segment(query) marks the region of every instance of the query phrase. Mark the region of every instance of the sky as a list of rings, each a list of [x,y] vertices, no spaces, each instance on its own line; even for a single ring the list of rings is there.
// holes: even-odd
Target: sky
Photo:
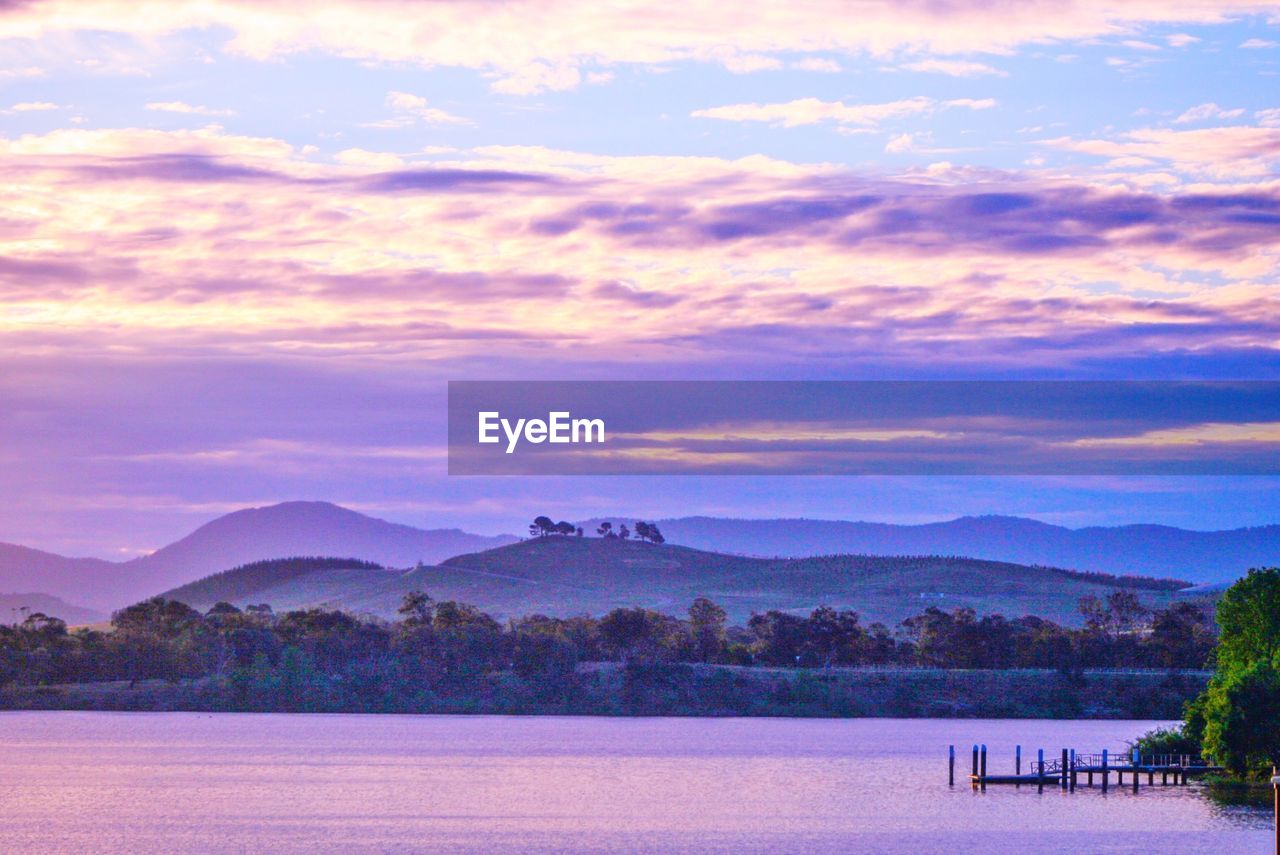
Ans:
[[[1073,526],[1148,521],[1205,529],[1278,522],[1279,479],[1268,477],[447,477],[443,407],[447,380],[882,379],[1280,379],[1280,316],[1275,295],[1280,224],[1280,2],[1123,2],[682,2],[382,2],[17,0],[0,5],[0,541],[117,559],[148,552],[226,510],[295,498],[324,499],[414,525],[518,532],[528,516],[675,515],[800,516],[914,522],[974,513],[1015,513]]]

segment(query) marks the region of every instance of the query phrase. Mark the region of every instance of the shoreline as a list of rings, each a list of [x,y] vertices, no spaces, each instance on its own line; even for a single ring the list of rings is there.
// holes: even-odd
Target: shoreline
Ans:
[[[0,710],[26,710],[241,712],[305,712],[422,714],[572,715],[606,717],[738,717],[1173,720],[1180,718],[1183,704],[1202,691],[1212,672],[1123,669],[1095,669],[1071,673],[1042,669],[994,670],[951,670],[920,668],[856,668],[796,669],[744,666],[668,664],[629,665],[593,662],[583,664],[551,693],[504,671],[449,692],[422,692],[409,699],[383,703],[352,703],[349,699],[314,697],[300,704],[295,698],[255,693],[232,675],[171,682],[160,680],[120,681],[33,686],[11,685],[0,688]]]

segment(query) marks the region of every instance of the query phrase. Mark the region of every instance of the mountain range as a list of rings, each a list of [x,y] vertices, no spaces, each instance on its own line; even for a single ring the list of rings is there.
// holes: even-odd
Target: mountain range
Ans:
[[[374,518],[330,503],[298,501],[240,510],[217,518],[175,542],[148,555],[119,563],[91,558],[69,558],[9,544],[0,544],[0,591],[37,591],[50,594],[101,614],[201,577],[257,560],[304,555],[332,555],[351,556],[390,566],[406,567],[421,563],[434,564],[456,554],[486,549],[515,541],[513,536],[483,536],[452,529],[420,529]]]
[[[767,557],[851,553],[878,555],[953,555],[1024,564],[1039,564],[1112,574],[1183,578],[1202,585],[1234,581],[1252,567],[1280,565],[1280,524],[1216,531],[1198,531],[1158,525],[1131,525],[1072,529],[1024,518],[1005,516],[960,517],[949,521],[914,525],[807,519],[731,519],[696,516],[656,520],[667,541],[707,550]],[[589,520],[580,524],[592,532],[601,520]]]
[[[918,525],[799,519],[750,520],[689,517],[656,520],[668,542],[699,551],[771,559],[828,555],[953,556],[1012,565],[1046,565],[1090,572],[1185,579],[1190,583],[1213,586],[1233,580],[1253,566],[1280,564],[1280,525],[1205,532],[1151,525],[1070,529],[1018,517],[984,516]],[[466,579],[473,588],[482,573],[509,573],[510,567],[487,570],[468,566],[469,556],[518,542],[517,536],[484,536],[453,529],[422,529],[381,520],[327,502],[289,502],[240,510],[212,520],[181,539],[149,555],[120,563],[94,558],[70,558],[17,545],[0,543],[0,592],[24,592],[29,600],[41,595],[59,598],[82,615],[104,615],[128,603],[252,561],[298,556],[341,556],[399,569],[421,566],[416,572],[427,580]],[[570,579],[545,579],[535,587],[526,580],[513,582],[528,593],[535,588],[547,595],[529,600],[531,605],[554,607],[556,586],[575,585]],[[586,520],[581,524],[591,533],[600,520]],[[617,579],[618,596],[630,590]],[[589,588],[599,580],[583,579]]]

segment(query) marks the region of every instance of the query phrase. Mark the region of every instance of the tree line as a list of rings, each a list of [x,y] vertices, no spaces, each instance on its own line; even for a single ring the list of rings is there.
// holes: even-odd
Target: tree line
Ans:
[[[596,532],[601,538],[628,540],[634,536],[636,540],[657,544],[665,544],[665,538],[656,524],[643,521],[636,521],[633,529],[621,522],[615,530],[613,522],[605,520],[597,527]],[[541,515],[535,518],[528,528],[531,537],[545,537],[554,535],[583,537],[585,533],[584,528],[565,521],[554,522],[549,516]]]
[[[459,697],[505,680],[530,693],[572,693],[579,662],[620,662],[632,667],[687,663],[816,668],[828,666],[926,666],[944,669],[1053,668],[1067,673],[1087,668],[1201,669],[1211,657],[1214,638],[1211,620],[1202,607],[1188,602],[1146,614],[1128,591],[1081,603],[1087,622],[1079,630],[1031,616],[1016,619],[931,608],[891,629],[880,623],[863,624],[856,612],[822,606],[805,615],[773,610],[753,615],[743,626],[731,625],[722,606],[700,597],[679,617],[642,608],[618,608],[599,618],[532,615],[502,623],[470,604],[437,600],[416,591],[406,596],[395,622],[318,608],[276,613],[266,604],[241,608],[220,602],[204,614],[178,601],[155,598],[115,613],[109,631],[86,628],[69,631],[63,620],[35,613],[16,625],[0,627],[0,682],[31,685],[112,681],[212,679],[229,690],[240,708],[292,708],[293,698],[339,692],[349,708],[380,709],[379,704],[410,705],[415,691]]]

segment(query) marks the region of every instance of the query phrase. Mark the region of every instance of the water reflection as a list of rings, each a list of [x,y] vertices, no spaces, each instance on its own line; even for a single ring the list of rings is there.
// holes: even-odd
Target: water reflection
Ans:
[[[274,853],[565,851],[761,852],[824,851],[914,855],[979,851],[995,855],[1096,852],[1148,854],[1168,848],[1183,853],[1263,852],[1271,839],[1269,807],[1220,801],[1202,786],[1076,791],[1005,786],[975,793],[964,780],[967,745],[986,741],[992,770],[1011,768],[1015,744],[1051,755],[1065,747],[1088,751],[1119,745],[1155,722],[922,720],[650,719],[304,715],[0,713],[0,835],[7,851],[137,853],[270,851]],[[947,787],[947,745],[959,748],[961,780]]]

